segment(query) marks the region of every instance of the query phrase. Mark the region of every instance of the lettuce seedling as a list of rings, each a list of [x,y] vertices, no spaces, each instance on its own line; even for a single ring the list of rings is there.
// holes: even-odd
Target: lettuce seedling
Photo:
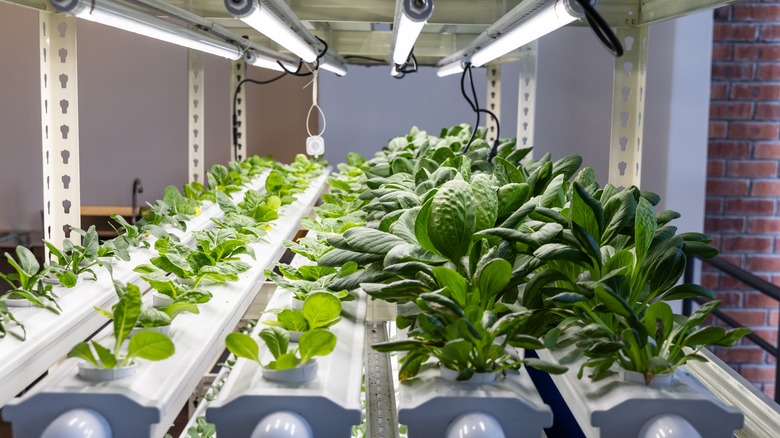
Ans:
[[[50,264],[49,271],[54,273],[64,287],[69,288],[74,287],[78,279],[78,276],[84,273],[90,273],[93,279],[98,279],[92,267],[100,264],[97,258],[100,250],[98,235],[93,225],[86,231],[72,227],[71,230],[78,233],[82,236],[82,241],[81,245],[76,245],[69,239],[64,239],[61,252],[53,243],[44,240],[44,243],[49,250],[50,254],[56,258],[56,262]]]
[[[184,197],[175,186],[168,186],[164,191],[163,199],[155,201],[155,204],[147,204],[152,209],[139,220],[139,226],[144,227],[148,225],[158,225],[169,224],[182,230],[186,230],[186,221],[193,216],[200,216],[200,201]]]
[[[279,327],[271,327],[261,330],[260,336],[275,359],[266,365],[267,369],[278,370],[291,369],[306,363],[316,356],[326,356],[334,350],[337,340],[334,334],[324,329],[315,329],[304,332],[300,337],[298,343],[298,348],[290,348],[289,332]],[[259,348],[257,343],[251,336],[241,333],[230,333],[226,339],[226,346],[235,356],[252,360],[262,365],[259,355]]]
[[[121,368],[131,364],[136,357],[152,361],[157,361],[165,359],[173,355],[175,351],[175,346],[168,336],[152,331],[142,331],[130,337],[126,354],[121,354],[121,349],[125,340],[136,325],[141,314],[141,296],[139,288],[132,284],[125,285],[117,283],[117,292],[123,292],[118,302],[112,309],[114,336],[114,343],[113,350],[102,345],[96,341],[78,343],[68,354],[68,358],[78,358],[83,359],[97,368]]]
[[[341,320],[340,315],[342,307],[341,302],[336,296],[330,293],[319,292],[309,295],[304,301],[302,310],[286,309],[275,309],[268,312],[276,313],[278,319],[264,321],[265,325],[281,327],[289,331],[304,332],[310,330],[331,327]]]
[[[9,254],[5,253],[8,263],[13,267],[16,272],[8,274],[0,272],[0,276],[11,288],[4,296],[14,296],[25,299],[40,307],[45,307],[55,313],[59,313],[61,309],[56,301],[57,296],[52,293],[52,286],[41,281],[46,270],[41,268],[31,251],[27,248],[21,245],[16,247],[16,259]],[[45,302],[50,303],[53,307],[47,306]]]
[[[26,338],[26,330],[23,324],[20,323],[13,315],[4,301],[0,300],[0,338],[4,338],[9,332],[18,339],[24,341]],[[14,331],[9,331],[10,326],[15,326],[21,330],[21,334]]]

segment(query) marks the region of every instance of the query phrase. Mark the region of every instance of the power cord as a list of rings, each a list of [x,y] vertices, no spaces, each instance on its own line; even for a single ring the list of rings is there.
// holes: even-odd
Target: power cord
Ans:
[[[488,157],[488,162],[492,161],[492,159],[497,153],[497,149],[500,136],[500,125],[499,120],[493,112],[487,109],[483,109],[479,108],[476,90],[473,79],[472,66],[470,63],[466,63],[461,76],[461,92],[464,98],[469,104],[471,108],[477,115],[477,120],[466,146],[459,155],[465,155],[468,151],[474,139],[481,120],[480,114],[485,113],[491,116],[496,125],[496,140],[495,140]],[[465,80],[466,74],[468,73],[472,97],[470,99],[466,91]]]
[[[284,73],[264,81],[251,79],[247,78],[242,80],[238,83],[234,92],[232,111],[233,142],[234,156],[238,156],[238,139],[239,125],[237,113],[237,103],[238,95],[243,84],[248,83],[263,85],[272,83],[286,76],[289,73]]]
[[[607,50],[616,57],[619,57],[623,55],[624,50],[618,38],[604,19],[595,9],[591,4],[589,0],[575,0],[583,9],[585,13],[586,19],[591,28]]]

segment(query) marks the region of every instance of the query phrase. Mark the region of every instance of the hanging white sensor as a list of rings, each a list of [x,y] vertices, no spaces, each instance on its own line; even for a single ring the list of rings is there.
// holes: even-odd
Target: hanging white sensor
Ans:
[[[306,120],[306,128],[309,136],[306,141],[306,153],[311,156],[314,156],[316,160],[319,156],[324,155],[325,147],[324,139],[321,135],[324,133],[326,125],[326,121],[324,113],[318,104],[318,70],[314,70],[312,73],[313,78],[310,84],[312,84],[312,105],[309,109]],[[322,117],[323,126],[319,134],[313,135],[312,134],[309,128],[310,117],[314,108],[316,108]]]
[[[324,154],[325,145],[323,137],[317,135],[315,136],[309,136],[306,141],[306,154],[317,157]]]

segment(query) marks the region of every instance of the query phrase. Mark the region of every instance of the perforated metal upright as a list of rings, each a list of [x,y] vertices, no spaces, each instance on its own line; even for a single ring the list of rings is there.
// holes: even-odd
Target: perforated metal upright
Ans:
[[[501,116],[501,65],[498,63],[490,63],[487,67],[487,103],[486,108],[494,113],[500,124]],[[486,115],[487,119],[486,121],[487,131],[486,135],[487,139],[490,144],[500,135],[496,121],[490,115]]]
[[[236,161],[243,160],[246,156],[246,88],[243,84],[235,99],[235,112],[234,116],[237,117],[237,132],[235,138],[231,138],[231,160]],[[233,108],[234,100],[234,94],[239,83],[245,79],[246,69],[246,65],[242,59],[231,62],[230,99],[231,108]]]
[[[188,88],[189,130],[188,159],[189,172],[188,175],[189,182],[202,182],[205,180],[204,175],[204,149],[205,145],[204,126],[204,109],[205,105],[204,96],[204,79],[203,52],[197,51],[192,49],[188,49]]]
[[[39,23],[41,80],[43,181],[44,195],[43,217],[44,221],[44,238],[61,247],[64,238],[70,238],[75,242],[80,243],[80,235],[70,232],[70,226],[80,227],[80,192],[77,65],[76,46],[76,19],[62,14],[43,11],[39,13]]]
[[[521,58],[519,62],[520,71],[519,75],[518,98],[517,141],[516,148],[524,148],[534,146],[535,108],[537,81],[537,68],[538,42],[535,41],[521,48]],[[533,150],[526,157],[532,158]]]
[[[609,174],[609,182],[618,187],[640,186],[641,178],[643,124],[647,65],[648,26],[639,26],[635,27],[617,27],[617,35],[624,47],[624,56],[615,59],[615,68],[613,82],[613,97],[610,151]]]

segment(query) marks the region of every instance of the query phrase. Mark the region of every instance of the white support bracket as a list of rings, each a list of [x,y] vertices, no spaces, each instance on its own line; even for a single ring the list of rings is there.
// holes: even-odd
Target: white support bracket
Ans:
[[[609,172],[609,182],[618,187],[640,186],[641,178],[643,123],[647,66],[648,26],[617,28],[617,35],[625,50],[623,56],[615,59],[615,68],[613,82],[613,96]]]
[[[245,79],[246,69],[246,65],[242,59],[231,62],[230,91],[230,104],[232,109],[235,97],[235,105],[233,117],[237,118],[233,121],[236,125],[231,132],[231,161],[239,161],[245,159],[247,155],[246,150],[246,135],[247,131],[246,126],[246,88],[243,83],[236,97],[234,96],[239,83]]]
[[[487,101],[486,108],[494,114],[500,123],[501,117],[501,64],[497,63],[491,63],[487,65]],[[497,123],[490,115],[486,115],[486,123],[487,131],[486,136],[488,143],[492,145],[499,135]]]
[[[78,90],[76,44],[76,18],[62,14],[40,11],[39,15],[41,83],[43,181],[44,195],[43,215],[44,221],[44,238],[60,246],[65,238],[69,238],[76,243],[80,243],[80,235],[70,233],[70,226],[80,227],[80,186],[78,118]]]
[[[204,57],[203,52],[188,48],[188,97],[189,117],[188,172],[188,182],[205,182],[204,157],[205,140],[204,129],[205,106],[204,97],[204,90],[205,78],[203,61]]]
[[[525,46],[521,49],[521,58],[519,62],[520,70],[519,75],[518,98],[517,141],[516,148],[520,149],[534,146],[535,105],[537,90],[537,69],[538,41],[535,41]],[[533,155],[533,150],[525,156],[530,160]]]

